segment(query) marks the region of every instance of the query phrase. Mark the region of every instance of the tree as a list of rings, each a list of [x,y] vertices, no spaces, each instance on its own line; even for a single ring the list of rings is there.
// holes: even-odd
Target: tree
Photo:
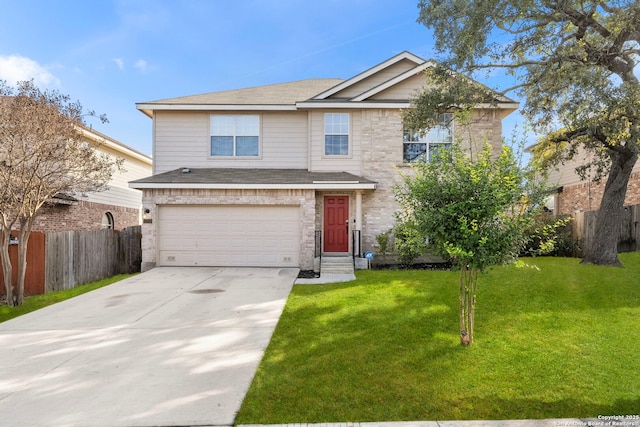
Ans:
[[[1,245],[0,250],[8,305],[19,305],[23,302],[26,270],[26,258],[28,242],[34,221],[43,205],[51,201],[54,196],[63,194],[72,196],[105,189],[116,169],[120,167],[121,161],[97,152],[96,147],[87,143],[82,135],[83,111],[79,102],[70,102],[70,98],[55,91],[41,91],[31,81],[19,82],[15,89],[0,80],[0,217]],[[12,284],[12,270],[8,250],[11,230],[19,225],[18,248],[18,280],[15,293]]]
[[[464,0],[421,0],[419,4],[420,13],[418,21],[434,30],[437,51],[450,54],[444,64],[454,70],[465,74],[502,69],[518,81],[514,86],[503,90],[502,94],[515,91],[526,99],[523,112],[531,121],[535,131],[542,135],[550,135],[537,146],[536,153],[546,167],[573,159],[581,148],[593,154],[594,161],[581,168],[580,173],[591,167],[596,178],[607,178],[595,231],[595,243],[585,254],[583,262],[611,265],[620,265],[617,255],[617,230],[631,172],[637,160],[640,149],[640,87],[637,64],[640,53],[640,0],[587,1],[583,0],[518,0],[490,0],[479,2]]]
[[[466,346],[473,343],[474,321],[478,273],[490,266],[515,260],[524,243],[524,231],[531,223],[538,210],[542,187],[529,179],[532,175],[519,166],[510,148],[505,146],[498,156],[493,155],[491,146],[487,145],[477,156],[476,162],[470,161],[468,156],[457,144],[434,161],[413,165],[410,173],[404,174],[402,184],[396,188],[396,198],[401,208],[399,222],[414,224],[420,234],[428,237],[430,251],[450,260],[459,270],[459,315],[461,344]]]

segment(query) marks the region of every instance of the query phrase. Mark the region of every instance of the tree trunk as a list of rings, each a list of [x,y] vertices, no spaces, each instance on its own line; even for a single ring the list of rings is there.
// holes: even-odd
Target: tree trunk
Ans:
[[[2,265],[4,282],[6,291],[7,305],[14,306],[12,279],[12,266],[10,261],[8,249],[10,240],[11,230],[0,226],[1,230],[0,257]]]
[[[22,304],[24,300],[24,288],[27,266],[27,253],[28,243],[33,223],[33,217],[20,218],[20,226],[18,246],[18,278],[16,288],[16,301],[15,305],[18,306]]]
[[[582,262],[599,265],[622,266],[617,255],[617,245],[623,208],[628,184],[633,168],[638,158],[638,154],[626,149],[624,152],[615,152],[612,158],[612,166],[605,187],[599,211],[597,213],[593,240],[589,247],[585,248],[585,253]]]
[[[461,345],[468,346],[473,343],[473,336],[477,281],[477,270],[464,265],[460,268],[459,285],[459,312]]]

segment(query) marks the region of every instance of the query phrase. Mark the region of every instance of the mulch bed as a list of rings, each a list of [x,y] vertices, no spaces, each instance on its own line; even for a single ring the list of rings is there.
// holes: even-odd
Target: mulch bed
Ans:
[[[316,278],[320,276],[314,271],[312,270],[301,270],[298,275],[297,278],[308,279]]]
[[[380,264],[374,263],[371,265],[371,269],[376,270],[450,270],[452,266],[451,263],[443,262],[445,263],[416,263],[408,266],[399,264]]]
[[[407,270],[411,269],[420,270],[450,270],[452,266],[450,263],[417,263],[409,266],[405,266],[398,264],[372,264],[371,267],[372,270]],[[312,270],[301,270],[297,277],[299,278],[310,279],[320,277],[317,273]]]

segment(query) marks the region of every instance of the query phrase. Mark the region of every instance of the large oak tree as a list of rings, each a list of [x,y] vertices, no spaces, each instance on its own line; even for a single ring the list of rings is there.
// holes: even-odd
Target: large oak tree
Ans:
[[[421,0],[419,21],[434,31],[437,51],[446,54],[445,65],[452,70],[473,75],[481,70],[502,69],[515,78],[514,86],[501,90],[502,95],[514,91],[524,97],[523,113],[530,119],[535,131],[547,137],[537,145],[536,155],[547,167],[571,160],[581,151],[591,152],[594,160],[577,171],[593,170],[592,177],[607,179],[599,212],[597,217],[594,243],[586,252],[583,262],[611,265],[620,265],[617,255],[617,234],[628,183],[640,149],[640,89],[638,63],[640,56],[640,0],[587,1],[583,0],[445,0]]]
[[[27,246],[34,221],[42,207],[58,195],[78,196],[88,192],[104,190],[116,169],[120,167],[121,161],[97,151],[95,145],[87,143],[82,132],[84,111],[78,102],[71,102],[69,97],[54,91],[42,91],[30,81],[19,82],[15,89],[4,82],[0,82],[0,250],[8,305],[19,305],[23,302]],[[11,230],[19,227],[18,254],[18,280],[14,290],[12,282],[12,268],[8,252]]]

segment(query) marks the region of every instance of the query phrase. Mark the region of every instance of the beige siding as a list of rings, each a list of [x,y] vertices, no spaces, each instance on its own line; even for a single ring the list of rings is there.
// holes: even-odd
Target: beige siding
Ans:
[[[419,73],[419,74],[394,85],[388,89],[385,90],[369,98],[375,100],[412,100],[417,94],[427,83],[423,73]]]
[[[116,171],[111,180],[107,191],[91,193],[84,199],[90,202],[140,209],[142,202],[142,192],[139,190],[130,189],[128,185],[129,181],[140,179],[151,175],[151,166],[148,164],[132,157],[126,156],[121,153],[104,146],[100,146],[99,151],[106,153],[113,157],[124,158],[124,162],[121,171]]]
[[[548,178],[549,185],[556,186],[568,186],[578,184],[585,181],[581,181],[575,170],[577,166],[590,162],[592,159],[593,155],[588,153],[581,148],[574,159],[549,171],[549,180]],[[634,166],[633,173],[637,173],[640,172],[640,161]]]
[[[155,174],[161,173],[183,167],[202,168],[307,168],[307,116],[306,112],[295,112],[265,112],[261,113],[241,112],[236,114],[261,114],[261,156],[257,158],[215,158],[210,156],[210,112],[157,112],[155,122]]]
[[[384,69],[365,79],[348,87],[341,91],[331,96],[330,98],[352,98],[381,84],[415,67],[416,63],[405,59]]]
[[[311,146],[311,159],[310,170],[315,172],[324,171],[342,171],[360,175],[362,168],[362,152],[361,148],[362,134],[362,112],[358,110],[342,111],[334,110],[336,111],[314,111],[309,114]],[[349,156],[325,156],[324,151],[324,114],[327,112],[350,112]]]
[[[209,114],[205,112],[168,112],[160,111],[155,113],[154,127],[155,132],[154,163],[154,175],[183,167],[206,167],[209,142]]]
[[[308,149],[308,135],[307,112],[286,112],[284,113],[266,113],[262,115],[263,119],[262,124],[262,159],[257,167],[280,168],[303,169],[307,169]]]
[[[580,152],[575,159],[571,161],[550,170],[548,180],[549,185],[555,187],[572,185],[582,182],[575,171],[575,168],[581,164],[588,162],[592,157],[583,152]]]

